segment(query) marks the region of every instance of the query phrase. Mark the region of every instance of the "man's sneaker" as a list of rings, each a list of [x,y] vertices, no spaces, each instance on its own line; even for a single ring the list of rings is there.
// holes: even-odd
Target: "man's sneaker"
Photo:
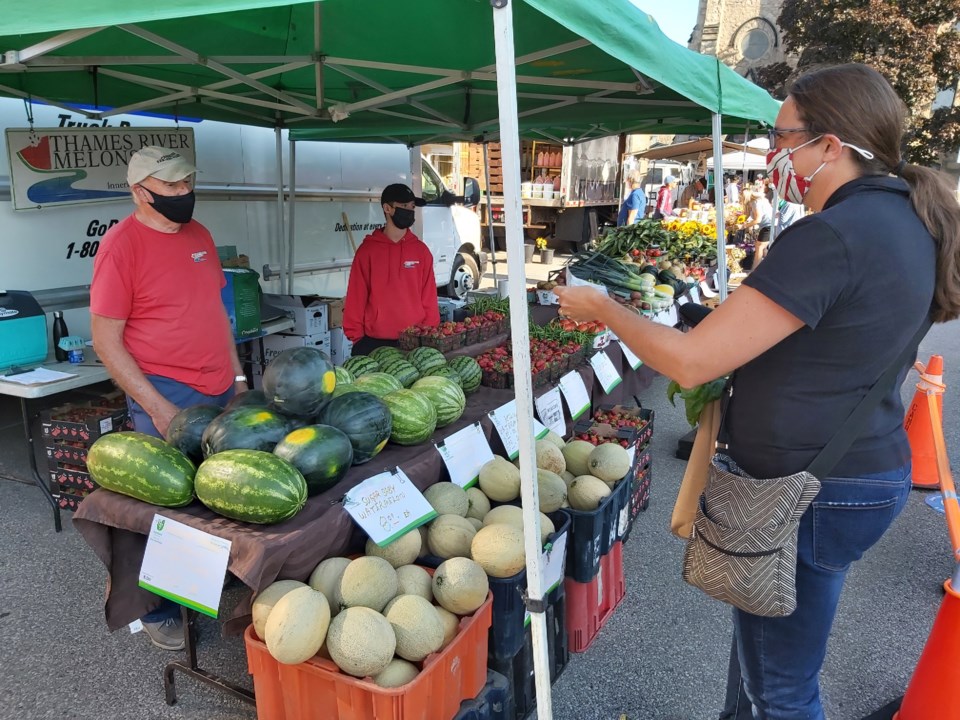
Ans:
[[[183,650],[185,646],[183,625],[181,617],[172,617],[158,622],[142,622],[143,626],[146,633],[153,645],[164,650],[174,651]]]

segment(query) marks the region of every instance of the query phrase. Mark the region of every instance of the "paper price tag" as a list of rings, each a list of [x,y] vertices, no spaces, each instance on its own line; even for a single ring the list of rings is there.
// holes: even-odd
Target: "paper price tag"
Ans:
[[[560,388],[570,410],[571,416],[574,421],[590,408],[590,399],[589,394],[581,376],[577,371],[571,371],[559,379],[559,384]]]
[[[543,595],[545,596],[554,590],[564,580],[564,561],[569,533],[565,532],[557,538],[551,547],[541,553],[541,571],[543,579]],[[531,617],[529,611],[525,611],[524,622],[525,627],[529,624]]]
[[[700,304],[701,298],[699,289],[699,285],[695,285],[689,289],[689,295],[691,299],[694,303]]]
[[[394,470],[382,473],[365,480],[347,493],[343,501],[345,509],[378,546],[386,546],[407,532],[435,518],[437,513],[419,490],[399,467]]]
[[[560,389],[555,387],[534,400],[539,418],[547,428],[553,431],[562,437],[566,435],[566,424],[564,419],[562,402]]]
[[[436,446],[448,470],[452,482],[464,488],[474,485],[478,480],[480,468],[494,457],[493,453],[479,423],[475,423],[449,436]]]
[[[595,376],[607,395],[622,382],[622,379],[613,365],[613,363],[605,352],[599,352],[589,360],[594,369]]]
[[[512,460],[517,458],[519,454],[519,439],[517,426],[518,422],[517,417],[516,401],[512,400],[488,414],[497,430],[508,456]],[[541,439],[547,435],[549,429],[533,417],[534,433],[536,439]]]
[[[637,370],[643,363],[629,348],[621,339],[618,343],[620,346],[628,363],[633,370]]]
[[[207,615],[216,618],[229,558],[231,542],[155,513],[152,523],[142,563],[138,583],[140,587]]]

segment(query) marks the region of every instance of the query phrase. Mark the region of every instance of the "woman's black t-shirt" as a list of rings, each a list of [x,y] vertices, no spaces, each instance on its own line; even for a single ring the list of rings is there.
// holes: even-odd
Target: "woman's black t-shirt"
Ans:
[[[820,213],[801,220],[783,232],[764,260],[742,283],[756,289],[804,322],[805,326],[738,370],[725,423],[731,457],[753,477],[777,477],[805,470],[880,376],[904,349],[931,308],[935,281],[936,250],[934,240],[911,207],[906,182],[896,177],[870,176],[851,181],[835,191]],[[897,384],[882,401],[858,439],[830,475],[849,476],[893,470],[909,461],[910,450],[903,427],[904,410],[899,390],[909,367],[902,369]]]

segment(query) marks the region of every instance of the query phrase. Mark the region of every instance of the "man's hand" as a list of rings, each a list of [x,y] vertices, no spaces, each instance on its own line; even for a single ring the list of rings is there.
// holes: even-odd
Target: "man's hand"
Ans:
[[[616,306],[615,302],[598,290],[590,287],[575,287],[559,286],[554,289],[554,293],[560,298],[560,308],[559,313],[561,317],[568,318],[578,322],[601,321],[606,322],[606,315],[610,305]]]
[[[168,401],[164,400],[154,411],[149,414],[156,428],[165,439],[171,421],[175,415],[179,412],[179,408]]]

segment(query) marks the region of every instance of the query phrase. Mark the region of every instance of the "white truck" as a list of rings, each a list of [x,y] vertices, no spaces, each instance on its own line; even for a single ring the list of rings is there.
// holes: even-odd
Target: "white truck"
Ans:
[[[297,142],[292,293],[344,296],[355,245],[384,221],[379,199],[383,186],[397,181],[409,184],[427,200],[414,229],[432,251],[439,293],[460,298],[479,283],[485,261],[476,206],[480,195],[475,183],[465,182],[466,197],[457,198],[447,191],[435,170],[414,150],[398,145]],[[198,172],[196,218],[209,228],[217,246],[232,246],[250,258],[250,266],[262,274],[264,292],[287,292],[280,270],[289,257],[287,239],[278,220],[277,137],[272,129],[179,119],[180,128],[193,127]],[[133,211],[132,201],[125,194],[110,202],[14,210],[11,200],[10,165],[5,159],[0,167],[0,288],[34,291],[48,311],[58,307],[75,307],[66,314],[71,332],[89,336],[86,303],[82,297],[92,275],[93,260],[106,229]],[[31,109],[35,129],[85,126],[84,117],[53,106],[34,104]],[[0,120],[4,129],[29,127],[27,111],[21,100],[0,99]],[[179,124],[172,119],[139,115],[119,115],[101,125],[173,128]],[[284,132],[281,143],[284,185],[288,181],[289,145]],[[125,165],[116,167],[118,184],[125,184]],[[2,154],[8,156],[5,132],[0,135]],[[281,222],[290,223],[288,211]]]

